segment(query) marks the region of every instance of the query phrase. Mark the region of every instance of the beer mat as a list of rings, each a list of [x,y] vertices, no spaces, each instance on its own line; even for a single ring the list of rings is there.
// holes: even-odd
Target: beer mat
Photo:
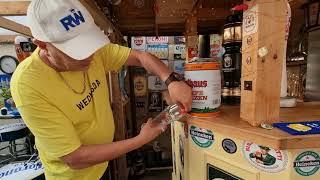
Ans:
[[[316,121],[312,121],[298,122],[288,122],[274,123],[273,126],[279,128],[279,129],[288,133],[292,135],[305,135],[316,134],[320,134],[320,120]]]

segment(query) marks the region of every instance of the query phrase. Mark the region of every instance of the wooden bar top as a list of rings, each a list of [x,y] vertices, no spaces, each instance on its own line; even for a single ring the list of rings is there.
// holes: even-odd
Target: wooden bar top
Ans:
[[[282,150],[289,149],[318,148],[320,148],[320,134],[316,135],[310,135],[294,136],[287,133],[277,128],[274,128],[271,130],[264,129],[260,127],[254,127],[248,124],[247,122],[240,119],[240,106],[222,106],[221,111],[220,117],[214,118],[195,118],[188,120],[188,124],[196,125],[197,126],[203,128],[211,129],[215,132],[223,134],[232,137],[252,142],[258,144]],[[280,113],[280,122],[292,122],[305,121],[320,120],[320,102],[309,102],[307,103],[298,103],[297,107],[291,108],[281,108]]]

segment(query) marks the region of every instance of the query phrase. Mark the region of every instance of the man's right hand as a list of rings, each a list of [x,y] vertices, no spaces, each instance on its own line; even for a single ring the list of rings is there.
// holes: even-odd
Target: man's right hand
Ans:
[[[148,119],[147,123],[146,123],[143,125],[139,135],[138,136],[139,139],[145,144],[151,141],[157,137],[163,132],[167,129],[167,125],[165,124],[163,124],[158,121],[156,121],[150,118],[151,119]]]

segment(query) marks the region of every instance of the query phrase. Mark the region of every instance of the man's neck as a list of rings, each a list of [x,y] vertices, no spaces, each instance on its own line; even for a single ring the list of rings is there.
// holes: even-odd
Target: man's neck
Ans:
[[[53,65],[45,54],[45,53],[41,48],[39,51],[39,56],[42,61],[47,65],[55,70],[59,72],[62,71],[62,70]]]

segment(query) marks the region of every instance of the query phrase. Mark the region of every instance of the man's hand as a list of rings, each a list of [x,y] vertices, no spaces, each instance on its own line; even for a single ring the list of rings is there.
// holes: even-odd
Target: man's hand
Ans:
[[[191,110],[192,102],[192,88],[184,82],[182,81],[174,81],[169,84],[168,88],[170,96],[172,99],[172,100],[177,102],[183,105],[185,111],[189,112]]]
[[[147,123],[143,124],[142,128],[138,137],[143,143],[144,144],[145,144],[151,141],[157,137],[167,129],[167,125],[164,123],[159,122],[161,121],[157,121],[150,118],[151,119],[148,119]]]

